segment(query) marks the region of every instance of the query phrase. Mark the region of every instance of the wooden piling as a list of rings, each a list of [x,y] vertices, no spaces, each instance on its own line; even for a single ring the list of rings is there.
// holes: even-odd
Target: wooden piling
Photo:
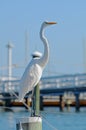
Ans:
[[[44,110],[43,101],[43,96],[40,96],[40,110],[43,111]]]
[[[65,103],[64,102],[63,95],[60,95],[60,111],[64,111]]]
[[[39,84],[37,84],[34,89],[34,92],[32,102],[32,111],[31,116],[36,116],[34,115],[39,116],[40,106],[40,95]]]
[[[75,93],[76,104],[75,109],[76,107],[76,112],[79,112],[80,110],[80,104],[79,97],[79,93],[77,93],[76,95]]]

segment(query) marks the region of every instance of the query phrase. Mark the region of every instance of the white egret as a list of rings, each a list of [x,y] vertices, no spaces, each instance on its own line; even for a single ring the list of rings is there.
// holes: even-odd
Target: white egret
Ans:
[[[21,79],[20,84],[19,98],[19,102],[20,100],[21,102],[26,94],[27,93],[32,90],[34,89],[34,88],[38,83],[42,75],[42,73],[48,61],[49,57],[49,45],[47,39],[44,35],[44,31],[45,27],[49,26],[50,25],[56,24],[56,22],[45,22],[47,21],[43,22],[43,23],[40,30],[40,37],[43,42],[44,48],[44,52],[43,54],[40,58],[36,57],[38,58],[33,58],[27,67]]]

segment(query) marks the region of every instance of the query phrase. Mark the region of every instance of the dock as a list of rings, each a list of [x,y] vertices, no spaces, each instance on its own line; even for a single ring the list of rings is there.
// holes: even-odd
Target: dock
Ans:
[[[75,109],[76,105],[76,101],[74,100],[68,100],[70,101],[69,105],[67,101],[64,101],[64,105],[62,109],[60,108],[61,106],[60,101],[55,99],[56,100],[44,99],[42,105],[41,107],[40,105],[41,110],[42,110],[46,107],[58,107],[60,111],[64,111],[65,108],[68,109],[67,107],[70,107],[71,110],[71,107],[74,107]],[[12,108],[13,107],[25,107],[23,104],[23,103],[16,101],[12,101],[9,105],[8,107]],[[81,108],[82,107],[86,107],[86,100],[79,100],[79,107]],[[28,101],[27,105],[31,107],[32,106],[32,102],[30,101]],[[1,100],[0,105],[1,108],[2,106],[3,108],[4,104]]]
[[[75,74],[73,75],[62,75],[58,76],[44,77],[41,79],[39,84],[40,88],[40,104],[41,109],[46,106],[58,106],[62,112],[65,106],[69,107],[70,106],[74,106],[76,111],[79,111],[81,106],[86,106],[86,74]],[[13,93],[17,94],[18,97],[19,87],[20,87],[19,84],[20,81],[18,80],[5,80],[7,81],[2,81],[0,85],[0,104],[1,106],[4,105],[7,107],[13,107],[11,106],[19,107],[25,106],[22,103],[18,102],[18,100],[14,94]],[[29,105],[31,106],[31,102],[28,102],[28,100],[30,96],[31,92],[29,92],[25,97],[25,102]],[[73,97],[73,99],[70,98]]]

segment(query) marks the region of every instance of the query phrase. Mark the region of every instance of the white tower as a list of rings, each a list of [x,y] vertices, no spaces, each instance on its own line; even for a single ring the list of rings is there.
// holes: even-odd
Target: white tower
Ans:
[[[28,61],[28,51],[29,53],[28,46],[29,48],[28,39],[28,33],[26,29],[25,34],[25,65],[27,65]]]
[[[84,73],[86,73],[86,41],[84,37],[83,42],[83,61],[84,69]]]
[[[8,78],[11,79],[12,75],[12,48],[14,47],[12,43],[10,42],[9,41],[7,45],[8,53]]]

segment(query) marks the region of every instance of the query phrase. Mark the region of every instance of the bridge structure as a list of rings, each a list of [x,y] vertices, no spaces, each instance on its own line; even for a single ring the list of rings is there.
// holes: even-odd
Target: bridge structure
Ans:
[[[41,79],[39,83],[40,89],[40,93],[41,97],[46,96],[60,96],[60,107],[62,110],[62,105],[61,105],[63,101],[63,95],[66,93],[74,94],[76,101],[76,110],[79,111],[79,98],[80,94],[85,95],[86,95],[86,73],[82,73],[84,74],[68,74],[57,76],[44,77],[42,78]],[[6,80],[4,81],[0,81],[0,100],[2,100],[6,101],[6,105],[9,105],[10,100],[14,100],[16,99],[16,95],[15,97],[14,93],[18,94],[20,88],[19,84],[20,80]],[[28,97],[30,93],[28,93],[25,98],[27,98]]]

